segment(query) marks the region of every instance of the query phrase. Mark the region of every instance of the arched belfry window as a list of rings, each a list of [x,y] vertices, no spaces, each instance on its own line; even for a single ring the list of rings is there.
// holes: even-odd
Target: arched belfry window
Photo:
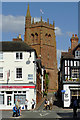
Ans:
[[[31,37],[31,39],[34,43],[34,34],[32,32]]]
[[[48,37],[49,40],[51,40],[51,34],[49,34]]]
[[[46,41],[48,38],[48,34],[46,32],[45,37]]]
[[[38,40],[38,35],[39,34],[35,33],[35,40]]]

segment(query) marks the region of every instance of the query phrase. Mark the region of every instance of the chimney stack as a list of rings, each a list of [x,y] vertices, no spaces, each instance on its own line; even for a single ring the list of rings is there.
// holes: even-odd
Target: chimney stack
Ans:
[[[76,33],[74,37],[74,34],[72,34],[72,36],[70,40],[71,40],[71,50],[72,50],[78,45],[78,41],[79,39]]]
[[[19,34],[19,35],[17,38],[13,38],[13,41],[22,41],[21,34]]]

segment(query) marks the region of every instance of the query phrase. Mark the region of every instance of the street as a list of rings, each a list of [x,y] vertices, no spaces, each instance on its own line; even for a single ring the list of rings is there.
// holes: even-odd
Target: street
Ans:
[[[41,110],[27,111],[22,111],[21,115],[22,113],[22,116],[16,118],[72,118],[73,118],[73,111],[71,110],[65,109],[63,110],[58,110],[60,111],[56,110],[55,111],[51,110],[53,111],[49,110]],[[2,118],[8,118],[8,119],[11,118],[12,118],[12,119],[17,117],[12,117],[13,112],[11,111],[3,111],[2,114]],[[77,118],[80,118],[80,112],[78,109],[77,114]],[[4,119],[2,119],[2,120],[3,120]]]
[[[48,98],[53,97],[53,102],[54,100],[53,105],[53,106],[52,110],[43,110],[44,106],[44,102],[42,102],[42,103],[39,107],[39,108],[32,111],[33,110],[26,111],[28,110],[25,110],[21,111],[21,113],[22,115],[18,117],[12,117],[13,111],[2,111],[2,120],[6,120],[4,119],[8,120],[15,119],[13,120],[19,119],[23,119],[21,120],[25,119],[29,118],[27,119],[32,118],[43,118],[48,119],[46,118],[50,119],[48,118],[52,119],[50,118],[59,119],[70,119],[68,118],[73,119],[73,110],[71,109],[66,109],[62,108],[61,102],[59,98],[57,99],[52,95],[54,94],[48,94],[47,99],[50,99]],[[77,113],[77,118],[80,119],[80,111],[78,108]]]

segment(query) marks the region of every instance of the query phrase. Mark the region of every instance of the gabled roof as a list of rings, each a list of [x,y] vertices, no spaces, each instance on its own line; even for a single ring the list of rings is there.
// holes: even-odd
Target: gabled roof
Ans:
[[[3,41],[1,42],[0,43],[0,51],[8,52],[13,51],[34,51],[36,50],[32,48],[25,43],[26,42],[20,41]]]
[[[80,48],[80,42],[74,49],[67,52],[62,52],[61,55],[61,59],[71,59],[69,58],[74,59],[75,58],[74,54],[77,49]]]
[[[80,48],[80,42],[73,50],[73,55],[74,53],[77,49],[78,48]]]
[[[73,56],[72,51],[68,52],[62,52],[61,55],[62,60],[64,57],[64,59],[67,58],[74,58],[74,54]]]

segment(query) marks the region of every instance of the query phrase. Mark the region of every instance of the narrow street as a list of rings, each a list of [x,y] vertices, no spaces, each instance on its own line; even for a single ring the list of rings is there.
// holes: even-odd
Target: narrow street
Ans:
[[[24,118],[28,119],[26,118],[54,118],[59,119],[64,118],[68,118],[72,119],[73,117],[73,110],[71,109],[63,109],[61,106],[60,100],[58,100],[53,96],[52,95],[54,94],[48,94],[47,99],[50,99],[50,97],[53,97],[53,106],[52,110],[43,110],[44,105],[44,101],[42,104],[36,111],[36,109],[33,111],[24,111],[26,110],[22,111],[22,116],[15,118],[17,117],[12,117],[12,113],[14,112],[10,111],[2,111],[2,118],[5,118],[8,120],[11,119],[15,119],[13,118],[17,119],[18,118],[19,119]],[[78,108],[77,113],[77,118],[80,118],[80,111]],[[3,120],[5,119],[1,119]]]

